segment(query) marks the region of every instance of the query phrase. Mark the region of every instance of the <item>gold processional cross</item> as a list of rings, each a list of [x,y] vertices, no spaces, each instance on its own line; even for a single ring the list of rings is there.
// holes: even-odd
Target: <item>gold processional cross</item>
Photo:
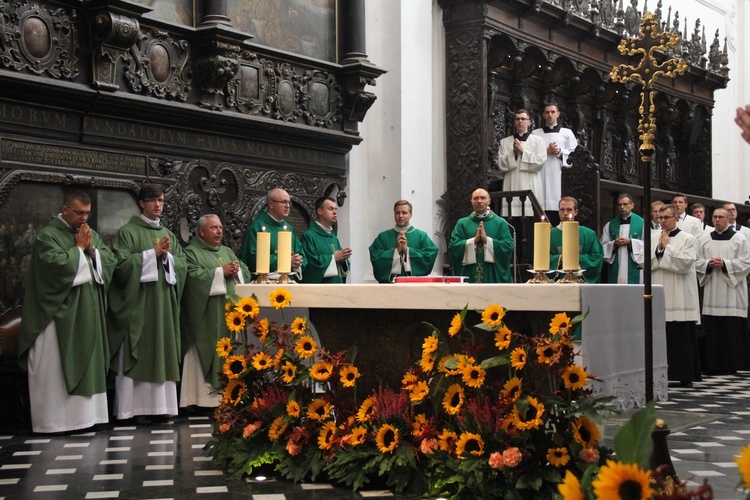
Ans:
[[[643,188],[643,215],[644,221],[650,220],[651,186],[651,163],[655,150],[654,142],[656,127],[654,114],[655,108],[653,97],[653,84],[657,77],[662,76],[673,78],[687,70],[687,64],[681,59],[669,59],[669,49],[675,48],[681,39],[678,33],[658,32],[658,25],[653,14],[648,12],[642,16],[640,36],[621,40],[618,49],[623,56],[640,56],[640,61],[637,66],[622,64],[612,70],[610,74],[612,81],[623,83],[637,81],[642,84],[639,126],[638,130],[641,143],[639,148],[644,168],[642,180]],[[651,285],[651,259],[645,258],[643,268],[644,292],[644,342],[645,390],[646,402],[653,401],[653,320],[652,311],[653,299]],[[645,248],[651,249],[651,231],[644,231],[643,239]]]
[[[629,56],[641,56],[641,60],[637,66],[622,64],[612,70],[610,74],[612,81],[624,83],[638,81],[644,85],[641,94],[640,116],[638,130],[641,142],[640,149],[643,162],[650,162],[655,148],[653,143],[656,127],[654,115],[655,107],[653,100],[653,83],[659,75],[672,78],[687,71],[687,64],[681,59],[666,59],[668,49],[676,47],[680,40],[679,34],[667,32],[657,32],[658,25],[653,14],[648,12],[643,15],[641,25],[641,36],[622,40],[618,47],[621,54]],[[648,112],[646,112],[646,101],[648,95]],[[643,181],[647,183],[651,175]]]

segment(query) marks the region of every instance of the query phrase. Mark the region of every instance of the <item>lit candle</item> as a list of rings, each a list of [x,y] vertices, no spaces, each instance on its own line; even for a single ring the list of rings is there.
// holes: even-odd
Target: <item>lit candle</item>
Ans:
[[[261,232],[257,232],[257,241],[256,264],[256,272],[260,274],[268,274],[270,270],[270,233],[265,231],[265,227],[263,227]]]
[[[287,230],[286,226],[284,226],[284,230],[278,232],[278,273],[291,273],[292,243],[292,232]]]
[[[563,247],[562,249],[563,271],[580,270],[579,259],[579,225],[578,221],[564,221],[562,224],[562,243]]]
[[[533,269],[537,271],[544,271],[549,270],[550,260],[550,236],[551,224],[545,220],[541,222],[536,222],[534,225],[534,252]]]

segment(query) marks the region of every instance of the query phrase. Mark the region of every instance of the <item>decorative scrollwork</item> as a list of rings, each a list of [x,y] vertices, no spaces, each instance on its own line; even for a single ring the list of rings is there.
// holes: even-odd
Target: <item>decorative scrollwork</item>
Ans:
[[[264,59],[259,61],[255,53],[244,51],[238,57],[238,71],[234,80],[227,85],[227,106],[235,107],[244,114],[256,114],[261,111],[265,114],[270,114],[274,100],[275,82],[275,73],[271,62]]]
[[[186,40],[174,40],[167,32],[153,29],[140,36],[138,44],[133,45],[131,52],[132,58],[127,63],[126,77],[133,92],[148,94],[161,98],[172,98],[186,102],[191,88],[192,78],[189,62],[189,46]]]
[[[300,90],[305,78],[297,73],[290,63],[281,63],[276,66],[276,70],[275,74],[276,78],[275,87],[276,93],[275,97],[273,117],[279,119],[290,122],[295,121],[302,113],[299,104]]]
[[[305,73],[306,84],[301,93],[301,99],[302,115],[310,125],[332,128],[335,122],[340,121],[343,102],[335,75],[327,72],[310,70]]]
[[[92,25],[94,47],[92,51],[93,77],[93,84],[96,88],[114,92],[120,88],[116,85],[119,59],[127,60],[131,57],[129,51],[140,35],[140,26],[137,20],[118,14],[107,12],[100,12],[94,18]]]
[[[75,25],[77,17],[75,11],[62,8],[53,8],[34,2],[12,0],[0,2],[0,65],[20,71],[26,70],[39,75],[46,74],[54,78],[74,79],[78,75],[76,33]]]

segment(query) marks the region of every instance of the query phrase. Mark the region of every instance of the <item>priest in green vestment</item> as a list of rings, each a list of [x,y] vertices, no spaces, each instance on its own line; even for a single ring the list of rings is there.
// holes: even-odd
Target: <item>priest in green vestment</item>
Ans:
[[[458,220],[452,232],[449,248],[453,264],[453,275],[458,276],[467,276],[470,283],[508,283],[512,282],[510,265],[513,248],[513,242],[507,222],[490,210],[491,199],[487,191],[481,188],[473,191],[471,200],[474,211],[468,216]]]
[[[438,247],[426,233],[410,225],[413,212],[412,204],[406,200],[399,200],[394,205],[394,213],[395,227],[380,233],[369,247],[369,253],[375,279],[381,283],[390,283],[398,276],[427,276],[432,272],[435,260],[439,251]]]
[[[280,188],[273,188],[266,197],[267,205],[266,211],[260,211],[255,219],[248,227],[240,257],[252,273],[256,273],[257,243],[257,233],[263,231],[270,233],[270,275],[276,275],[278,267],[278,232],[283,231],[290,231],[292,235],[292,277],[298,280],[302,279],[302,273],[306,262],[301,243],[291,223],[285,221],[291,210],[291,198],[285,190]]]
[[[322,197],[315,202],[317,220],[310,223],[308,228],[301,238],[302,248],[307,261],[302,283],[344,283],[349,270],[349,258],[352,252],[350,248],[343,248],[333,230],[333,226],[337,221],[337,213],[338,207],[334,198]]]
[[[643,235],[644,219],[633,212],[634,204],[632,197],[628,194],[623,193],[618,196],[617,204],[619,215],[605,225],[601,238],[604,254],[604,261],[609,263],[608,282],[615,284],[637,284],[642,283],[642,271],[635,259],[637,255],[643,251]]]
[[[186,263],[184,253],[176,236],[158,222],[164,207],[164,193],[160,186],[148,184],[139,191],[138,202],[142,212],[140,216],[135,216],[117,232],[113,246],[113,250],[118,259],[109,296],[109,322],[110,352],[116,356],[114,363],[117,371],[115,386],[115,413],[118,419],[125,419],[140,415],[177,415],[176,383],[180,378],[181,349],[180,326],[180,301],[185,283]]]
[[[601,242],[594,231],[587,227],[579,225],[579,266],[584,271],[583,276],[587,283],[593,284],[598,282],[603,264],[603,250]],[[551,229],[550,246],[550,269],[562,269],[562,229],[559,225]],[[574,220],[578,213],[578,204],[576,199],[572,197],[563,197],[558,204],[560,220],[565,221]]]
[[[111,281],[116,259],[97,233],[86,224],[91,210],[91,198],[82,190],[71,190],[65,195],[61,213],[38,233],[29,264],[23,308],[19,350],[19,364],[30,373],[28,379],[33,431],[42,433],[70,431],[108,422],[107,388],[106,379],[110,359],[106,328],[106,293]]]
[[[192,238],[185,250],[187,265],[187,275],[181,303],[181,327],[183,352],[184,356],[180,396],[180,407],[196,406],[203,407],[217,407],[221,400],[221,393],[213,392],[221,387],[219,376],[224,361],[217,354],[216,345],[220,338],[231,336],[225,321],[225,306],[228,295],[234,295],[235,284],[243,284],[250,275],[248,270],[229,247],[222,245],[223,226],[218,216],[209,213],[198,220],[196,237]]]

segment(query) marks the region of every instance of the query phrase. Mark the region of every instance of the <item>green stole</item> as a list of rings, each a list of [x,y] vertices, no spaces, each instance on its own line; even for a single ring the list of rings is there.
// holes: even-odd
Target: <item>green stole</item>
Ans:
[[[630,257],[628,260],[628,271],[627,275],[629,284],[638,284],[640,281],[640,268],[633,259],[633,254],[632,245],[628,245],[628,253]],[[634,213],[631,213],[630,220],[629,238],[634,239],[642,239],[643,233],[644,222],[643,218]],[[615,248],[614,260],[609,269],[609,283],[617,283],[619,263],[619,255]],[[620,236],[620,217],[617,217],[609,223],[609,234],[612,241]]]

